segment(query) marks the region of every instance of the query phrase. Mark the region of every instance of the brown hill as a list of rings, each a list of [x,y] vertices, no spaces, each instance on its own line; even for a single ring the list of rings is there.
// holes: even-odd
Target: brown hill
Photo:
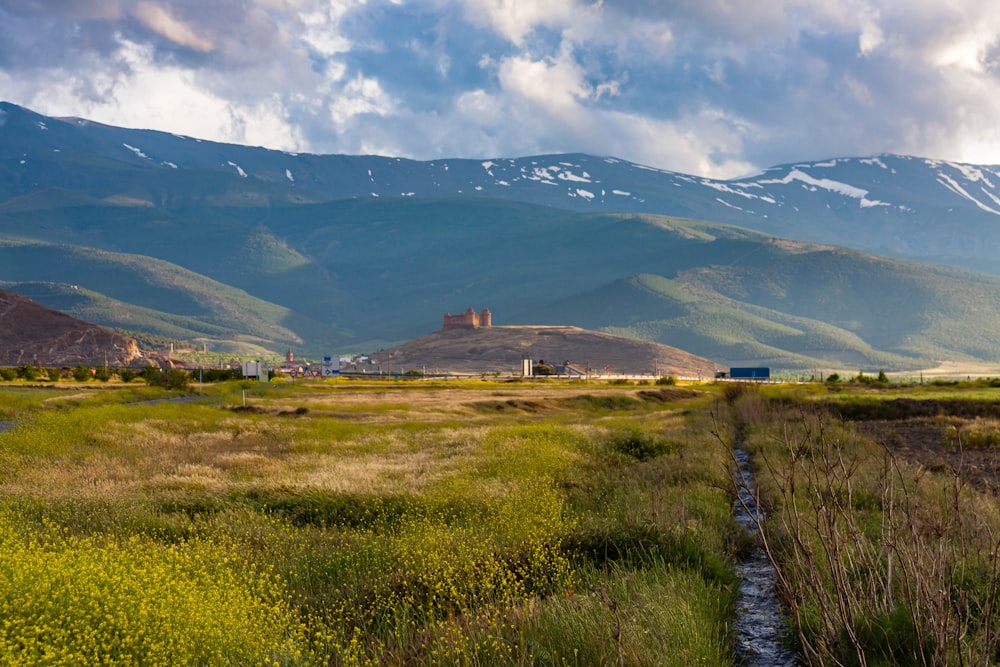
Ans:
[[[5,290],[0,290],[0,366],[17,366],[25,364],[54,367],[83,365],[96,367],[106,363],[112,367],[144,366],[147,360],[134,340],[107,329],[34,303],[31,299]]]
[[[520,372],[522,359],[561,365],[566,362],[580,369],[619,375],[645,375],[712,378],[719,365],[709,360],[666,345],[620,337],[568,326],[496,326],[435,332],[388,350],[372,355],[372,364],[384,372],[403,373],[409,370],[428,372],[489,373],[498,371],[502,373]]]

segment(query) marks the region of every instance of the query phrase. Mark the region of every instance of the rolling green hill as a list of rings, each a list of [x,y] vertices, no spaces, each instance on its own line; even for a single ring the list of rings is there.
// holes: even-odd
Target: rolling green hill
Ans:
[[[307,317],[286,307],[265,301],[191,271],[153,257],[111,252],[78,246],[0,240],[0,278],[7,289],[23,294],[38,302],[105,326],[146,332],[175,338],[261,341],[274,346],[303,344],[302,333],[320,335],[326,329]]]
[[[37,301],[105,325],[187,339],[252,341],[278,353],[289,347],[306,356],[371,351],[438,330],[443,313],[489,306],[496,324],[552,324],[576,326],[668,344],[726,365],[765,364],[778,368],[843,367],[905,369],[944,359],[997,361],[1000,349],[1000,279],[969,272],[875,256],[852,250],[783,240],[733,226],[652,215],[580,213],[509,201],[372,199],[280,206],[198,206],[177,208],[73,201],[73,205],[48,206],[23,198],[0,206],[0,280],[11,289],[35,290]]]

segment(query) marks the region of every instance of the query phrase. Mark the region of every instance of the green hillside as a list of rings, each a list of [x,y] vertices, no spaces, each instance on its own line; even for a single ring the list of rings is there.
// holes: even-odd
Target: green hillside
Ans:
[[[278,346],[303,344],[301,332],[321,336],[325,327],[286,307],[264,301],[239,290],[164,261],[151,257],[111,252],[76,246],[6,241],[0,241],[0,278],[8,288],[26,295],[41,303],[106,326],[136,330],[177,338],[199,337],[256,340]]]
[[[791,252],[780,258],[761,262],[750,258],[738,265],[704,267],[683,273],[680,277],[685,282],[715,291],[732,299],[828,323],[856,334],[875,348],[929,358],[969,358],[993,360],[1000,358],[1000,310],[998,306],[1000,279],[964,271],[884,258],[841,249],[818,247],[807,252]]]
[[[68,198],[56,207],[24,197],[0,206],[0,282],[38,291],[39,302],[106,325],[184,339],[254,341],[277,353],[289,346],[306,355],[375,350],[439,329],[443,313],[489,306],[496,324],[566,324],[665,343],[728,365],[766,364],[779,368],[812,368],[831,365],[905,369],[940,360],[998,360],[1000,351],[1000,278],[829,247],[783,240],[727,225],[640,214],[585,214],[508,201],[369,199],[304,205],[163,207],[97,203]]]
[[[622,336],[653,341],[688,350],[697,350],[697,354],[733,365],[767,365],[782,368],[809,368],[838,364],[867,367],[914,368],[921,366],[921,359],[875,350],[856,334],[824,323],[733,300],[695,285],[654,275],[644,274],[619,281],[589,293],[576,296],[527,316],[533,319],[560,321],[581,312],[585,313],[582,326]]]

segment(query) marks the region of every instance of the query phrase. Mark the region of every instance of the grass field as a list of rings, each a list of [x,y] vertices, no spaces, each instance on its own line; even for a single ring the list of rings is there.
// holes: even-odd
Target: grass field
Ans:
[[[521,385],[482,383],[345,383],[308,385],[223,385],[206,389],[203,402],[134,404],[155,397],[150,388],[88,390],[2,388],[0,402],[6,417],[21,420],[0,437],[0,618],[0,661],[9,664],[499,664],[732,664],[728,628],[734,591],[732,534],[726,451],[706,440],[701,406],[715,399],[708,393],[672,387]]]
[[[996,499],[1000,437],[999,390],[987,384],[900,388],[859,385],[740,386],[471,381],[341,381],[288,384],[229,383],[205,387],[199,400],[150,403],[169,394],[148,386],[0,385],[0,416],[16,422],[0,439],[0,664],[521,665],[733,665],[732,626],[737,585],[734,569],[749,543],[733,519],[732,444],[739,441],[751,453],[769,518],[760,535],[778,571],[793,643],[807,665],[985,665],[997,660],[999,509]]]

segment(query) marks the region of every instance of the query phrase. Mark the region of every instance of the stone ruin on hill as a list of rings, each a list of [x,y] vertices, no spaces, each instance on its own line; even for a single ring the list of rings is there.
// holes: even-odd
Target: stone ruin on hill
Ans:
[[[443,331],[447,331],[461,329],[472,329],[490,327],[492,326],[492,317],[491,312],[488,308],[484,308],[481,313],[476,313],[470,306],[465,312],[454,316],[447,312],[444,317]]]

